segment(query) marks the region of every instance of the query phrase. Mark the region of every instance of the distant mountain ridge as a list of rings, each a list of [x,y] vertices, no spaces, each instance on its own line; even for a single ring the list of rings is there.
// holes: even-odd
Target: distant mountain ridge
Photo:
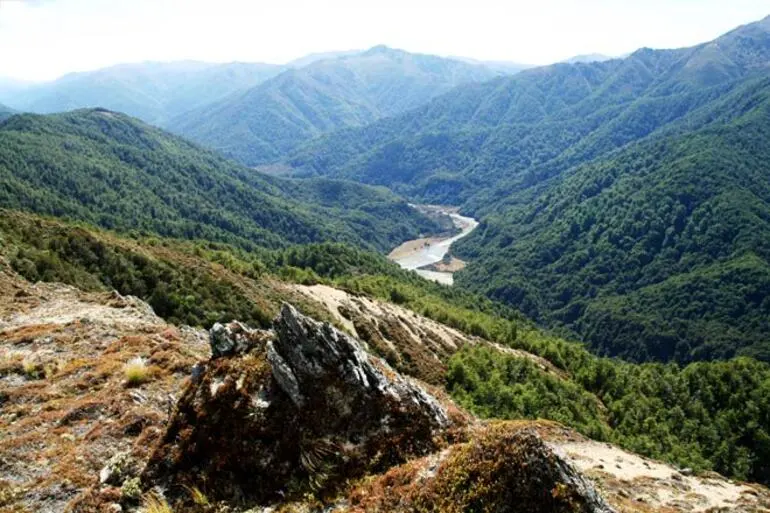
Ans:
[[[319,61],[332,59],[359,54],[364,52],[366,50],[358,49],[356,50],[348,50],[321,52],[311,53],[296,59],[290,61],[284,66],[292,68],[299,68],[304,67]]]
[[[359,129],[350,129],[309,142],[286,161],[300,172],[344,176],[368,182],[399,186],[413,194],[451,202],[466,201],[476,190],[490,186],[492,176],[506,178],[553,161],[560,169],[622,146],[684,119],[687,115],[727,94],[747,78],[760,74],[770,66],[770,22],[769,18],[731,31],[713,42],[677,50],[639,49],[627,58],[601,62],[567,64],[563,63],[523,71],[516,75],[459,87],[419,108]],[[439,191],[423,180],[438,174],[485,176],[476,185],[455,183],[459,189]],[[557,145],[540,154],[537,146],[544,141]],[[432,149],[441,141],[440,153]]]
[[[0,89],[0,99],[17,110],[39,113],[55,113],[82,108],[99,107],[126,113],[151,123],[158,124],[187,110],[216,101],[234,92],[247,89],[279,73],[283,68],[277,65],[254,63],[239,63],[217,64],[189,61],[179,61],[170,63],[152,62],[118,65],[90,72],[72,73],[51,82]]]
[[[185,113],[166,125],[173,131],[197,141],[251,166],[274,160],[309,139],[341,128],[364,125],[381,118],[394,115],[422,105],[430,99],[459,85],[487,80],[501,74],[484,66],[427,55],[413,54],[381,45],[364,52],[316,62],[300,69],[289,70],[241,94],[234,95],[218,103]]]
[[[583,54],[574,56],[561,62],[568,63],[583,63],[598,62],[602,62],[616,58],[618,58],[606,55],[597,53],[593,53],[589,54]]]

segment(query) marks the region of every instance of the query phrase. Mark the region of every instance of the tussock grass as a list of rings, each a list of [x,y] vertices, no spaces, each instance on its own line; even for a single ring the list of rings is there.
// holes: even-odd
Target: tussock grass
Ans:
[[[149,380],[150,376],[150,370],[144,358],[136,357],[127,362],[124,366],[123,370],[127,385],[130,386],[137,386]]]
[[[199,506],[206,506],[210,504],[208,497],[196,486],[187,487],[187,489],[193,502]]]
[[[159,496],[155,494],[151,494],[144,499],[143,504],[142,513],[173,513],[173,511],[166,500]]]

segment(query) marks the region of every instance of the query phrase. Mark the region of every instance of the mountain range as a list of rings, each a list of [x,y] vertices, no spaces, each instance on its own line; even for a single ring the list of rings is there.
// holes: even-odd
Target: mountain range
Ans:
[[[44,115],[0,110],[0,270],[0,433],[0,504],[18,511],[321,511],[668,511],[767,511],[769,507],[770,436],[770,16],[695,47],[669,50],[641,49],[620,59],[583,58],[510,74],[490,66],[375,47],[368,51],[313,55],[285,67],[188,63],[133,65],[71,76],[42,96],[40,105],[115,102],[198,142],[104,106]],[[398,244],[429,251],[451,236],[450,220],[413,204],[450,204],[480,224],[453,246],[444,267],[459,267],[453,287],[431,282],[384,257]],[[20,90],[17,83],[0,84],[0,95]]]
[[[426,55],[413,54],[379,45],[365,52],[318,61],[299,69],[289,70],[239,95],[231,96],[217,103],[192,110],[170,121],[167,126],[171,131],[192,139],[250,166],[273,161],[314,137],[343,128],[366,125],[378,119],[408,111],[459,85],[484,81],[501,74],[485,66]]]
[[[21,112],[50,113],[97,107],[125,113],[197,141],[251,166],[272,161],[316,136],[350,126],[362,126],[376,120],[414,108],[458,85],[484,81],[496,76],[518,72],[525,67],[509,63],[489,63],[414,54],[381,46],[364,51],[346,51],[311,54],[282,65],[251,63],[212,64],[192,61],[124,64],[89,72],[73,73],[49,83],[29,84],[6,80],[0,83],[0,100]]]
[[[330,235],[380,252],[396,241],[431,230],[430,221],[410,215],[397,195],[339,180],[386,187],[411,201],[457,205],[482,222],[472,235],[457,244],[453,252],[470,263],[457,277],[457,285],[509,304],[539,322],[584,340],[596,353],[634,360],[688,361],[747,355],[770,360],[770,345],[765,337],[770,317],[768,201],[765,138],[768,128],[770,17],[695,47],[669,50],[641,49],[624,58],[604,60],[592,57],[506,75],[479,64],[409,53],[382,46],[363,52],[310,56],[301,68],[261,70],[266,74],[243,73],[259,83],[214,100],[163,122],[171,129],[250,167],[266,164],[297,179],[286,181],[251,172],[192,145],[117,114],[100,110],[49,118],[15,117],[2,126],[16,137],[8,147],[20,155],[31,134],[51,129],[63,146],[48,145],[40,152],[50,159],[35,171],[57,166],[56,157],[63,147],[69,172],[90,168],[67,141],[69,130],[87,127],[85,147],[102,132],[141,134],[109,146],[130,176],[148,171],[139,154],[148,137],[157,151],[150,169],[166,168],[167,153],[185,156],[187,164],[214,159],[210,168],[192,168],[215,177],[214,182],[237,180],[236,190],[256,189],[268,196],[227,198],[224,215],[180,210],[166,183],[186,183],[175,175],[152,186],[144,174],[137,180],[148,188],[122,208],[132,209],[117,216],[102,198],[97,209],[58,183],[52,200],[33,201],[24,191],[51,186],[30,172],[21,186],[16,175],[6,176],[16,189],[5,197],[8,206],[66,215],[115,228],[129,228],[122,220],[162,205],[174,223],[140,222],[166,235],[211,238],[247,247],[252,240],[267,246],[319,241]],[[200,177],[190,204],[209,205]],[[271,223],[281,209],[289,213],[288,232]],[[378,198],[365,221],[356,222],[372,194]],[[254,220],[253,206],[260,203],[272,214]],[[81,175],[83,191],[91,181],[105,177]],[[137,208],[132,201],[148,198],[154,203]],[[398,215],[407,220],[403,231],[394,226]],[[388,214],[387,205],[398,205],[396,219]],[[188,172],[175,164],[174,173]],[[119,120],[120,129],[106,121]]]

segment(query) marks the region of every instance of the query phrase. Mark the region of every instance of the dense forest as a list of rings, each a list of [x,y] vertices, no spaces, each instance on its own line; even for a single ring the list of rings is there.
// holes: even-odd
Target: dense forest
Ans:
[[[489,216],[477,234],[459,246],[458,253],[474,259],[475,264],[457,281],[517,306],[530,317],[564,324],[578,331],[600,354],[617,355],[637,361],[715,359],[741,354],[770,359],[770,265],[770,195],[766,163],[770,157],[766,142],[770,134],[770,87],[756,88],[754,97],[743,95],[742,100],[754,103],[750,111],[722,125],[631,146],[605,158],[579,167],[566,176],[551,181],[542,192],[526,201],[509,198],[510,205]]]
[[[173,237],[227,242],[246,247],[280,247],[288,244],[336,240],[384,252],[404,240],[436,229],[435,223],[409,207],[407,203],[387,190],[323,180],[309,182],[269,178],[244,168],[169,134],[121,114],[95,109],[55,115],[17,115],[0,124],[0,206],[87,221],[110,229],[147,231]]]

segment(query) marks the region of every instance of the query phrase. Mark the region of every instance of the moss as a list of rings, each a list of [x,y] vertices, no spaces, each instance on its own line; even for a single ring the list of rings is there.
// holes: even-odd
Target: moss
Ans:
[[[135,477],[125,480],[121,487],[121,497],[123,501],[132,502],[136,502],[140,499],[142,494],[141,483],[139,479]]]

